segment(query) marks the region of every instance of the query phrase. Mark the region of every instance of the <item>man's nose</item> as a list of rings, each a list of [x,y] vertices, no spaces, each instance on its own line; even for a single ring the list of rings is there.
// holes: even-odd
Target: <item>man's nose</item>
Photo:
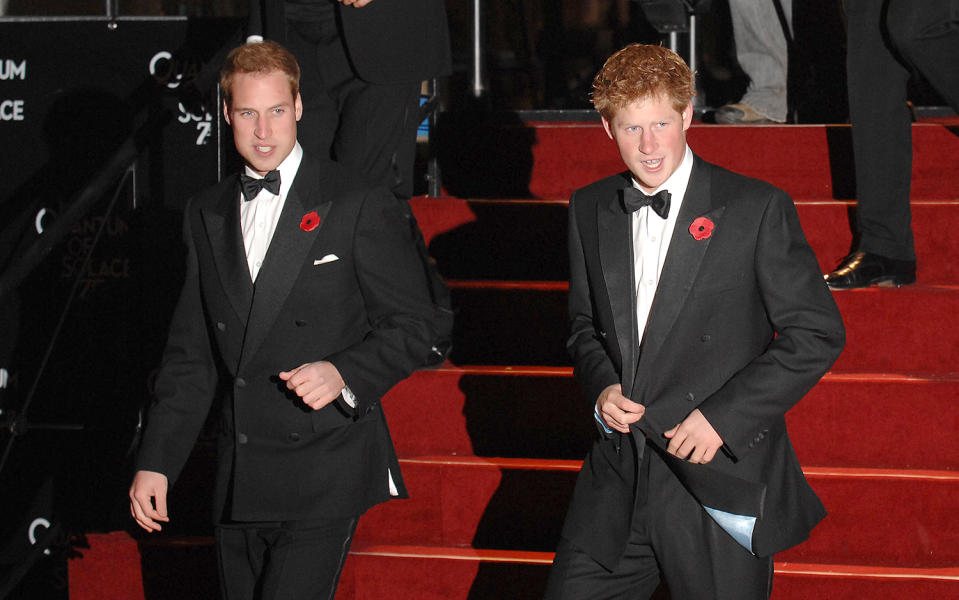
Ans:
[[[268,120],[264,118],[257,118],[254,130],[254,135],[260,139],[264,139],[269,136],[271,131]]]
[[[649,154],[655,151],[656,147],[655,141],[652,135],[646,133],[640,134],[639,145],[639,151],[645,154]]]

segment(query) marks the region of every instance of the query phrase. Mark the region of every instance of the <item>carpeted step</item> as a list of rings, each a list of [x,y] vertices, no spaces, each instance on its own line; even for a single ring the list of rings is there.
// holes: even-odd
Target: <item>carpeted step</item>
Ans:
[[[492,549],[549,551],[555,549],[580,462],[572,461],[497,460],[456,457],[425,457],[401,461],[411,500],[396,500],[373,508],[361,520],[357,534],[358,544],[410,544],[483,547]],[[959,506],[959,474],[947,471],[892,471],[809,468],[806,475],[831,514],[815,529],[809,541],[782,555],[784,560],[925,568],[959,565],[959,530],[955,526],[955,512]]]
[[[733,171],[768,181],[797,197],[850,199],[855,197],[850,127],[846,125],[720,126],[696,124],[688,131],[689,146],[701,157]],[[529,177],[529,191],[533,197],[548,199],[566,199],[573,189],[625,169],[616,147],[607,137],[600,124],[584,123],[539,123],[529,127],[535,134],[536,144],[531,147],[532,167]],[[912,198],[956,198],[959,166],[953,158],[959,154],[959,136],[952,127],[929,124],[915,124],[913,128]],[[517,135],[526,136],[525,132],[518,130]]]
[[[526,458],[582,459],[596,435],[590,408],[570,368],[543,369],[514,367],[446,369],[418,372],[391,390],[384,403],[394,441],[401,457],[441,454]],[[895,374],[867,374],[829,373],[787,416],[790,434],[802,464],[881,468],[948,469],[959,470],[959,454],[952,452],[929,452],[929,447],[949,447],[959,426],[959,411],[954,410],[959,391],[959,376],[946,379]],[[430,410],[423,410],[424,399],[428,399]]]
[[[449,279],[568,280],[567,235],[567,203],[561,201],[471,200],[419,197],[411,201],[419,223],[441,273]],[[959,283],[959,245],[943,225],[955,222],[959,213],[959,199],[948,200],[917,200],[912,203],[913,228],[915,232],[919,282],[933,284]],[[850,222],[855,209],[855,202],[797,197],[797,208],[803,228],[824,272],[833,269],[850,249],[852,237]],[[954,197],[959,198],[959,178]]]
[[[902,288],[874,288],[836,292],[834,296],[842,314],[847,332],[847,346],[834,367],[836,371],[947,373],[957,372],[955,356],[959,356],[959,337],[953,334],[959,327],[959,287],[915,285]],[[507,364],[564,366],[569,364],[565,344],[568,333],[565,284],[558,281],[553,289],[512,287],[505,289],[482,287],[453,287],[453,302],[457,317],[454,327],[454,346],[450,360],[455,364]]]
[[[384,597],[399,600],[448,600],[458,598],[474,600],[537,600],[543,596],[553,553],[503,552],[452,547],[406,546],[379,545],[367,547],[355,546],[344,568],[337,600],[377,600]],[[899,600],[905,598],[952,598],[959,595],[959,569],[913,569],[831,564],[790,563],[776,560],[772,600],[808,600],[812,598],[828,598],[836,600]],[[668,597],[658,591],[654,598],[658,600]]]
[[[501,551],[460,547],[366,544],[357,541],[348,557],[336,596],[337,600],[407,600],[436,599],[509,600],[536,599],[541,598],[553,556],[553,552]],[[149,598],[153,600],[181,600],[219,597],[219,589],[216,577],[216,560],[212,537],[191,537],[141,541],[137,550],[114,556],[103,556],[113,564],[117,562],[149,565],[141,579],[138,568],[104,577],[104,567],[84,550],[70,561],[70,598]],[[909,598],[951,598],[959,594],[959,568],[910,568],[863,565],[799,563],[776,558],[773,600],[805,600],[816,597],[856,600],[866,596],[874,600]],[[126,534],[89,534],[90,546],[101,546],[100,539]]]

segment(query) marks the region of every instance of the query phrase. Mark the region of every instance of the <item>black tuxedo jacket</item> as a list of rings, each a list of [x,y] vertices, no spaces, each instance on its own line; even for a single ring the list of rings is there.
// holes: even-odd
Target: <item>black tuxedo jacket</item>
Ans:
[[[646,406],[646,413],[629,435],[601,435],[584,462],[564,528],[564,536],[610,569],[618,563],[629,535],[635,497],[637,449],[645,448],[646,437],[664,451],[669,442],[662,434],[682,421],[693,409],[698,407],[726,443],[708,465],[695,465],[659,452],[700,504],[728,512],[758,517],[753,536],[753,551],[762,557],[802,542],[826,511],[806,482],[787,435],[784,414],[816,383],[837,358],[844,344],[844,329],[835,304],[799,224],[794,205],[784,192],[760,181],[743,177],[696,158],[657,288],[644,337],[637,338],[630,217],[624,211],[617,191],[631,184],[628,172],[604,179],[573,193],[569,213],[571,353],[576,373],[592,403],[608,385],[620,383],[625,396]],[[689,229],[702,216],[713,224],[712,234],[697,241]]]
[[[388,468],[401,495],[406,493],[379,401],[384,394],[418,366],[433,340],[432,307],[422,267],[400,207],[387,189],[368,189],[334,163],[304,156],[287,199],[267,254],[254,286],[249,274],[240,227],[237,176],[231,176],[197,196],[186,208],[184,236],[188,251],[186,280],[174,314],[137,467],[166,474],[172,484],[181,470],[216,396],[223,398],[219,415],[218,466],[214,507],[217,520],[279,521],[356,515],[389,497]],[[308,408],[279,381],[278,373],[318,359],[333,362],[356,397],[355,410],[340,399],[316,412]],[[314,230],[300,226],[304,216],[314,212],[320,223]]]
[[[350,61],[358,76],[365,81],[382,84],[420,81],[447,75],[451,72],[450,42],[444,0],[374,0],[366,6],[358,8],[336,4],[340,29]],[[286,22],[283,0],[249,0],[249,21],[248,32],[285,44],[286,40]],[[315,0],[326,3],[331,0]]]

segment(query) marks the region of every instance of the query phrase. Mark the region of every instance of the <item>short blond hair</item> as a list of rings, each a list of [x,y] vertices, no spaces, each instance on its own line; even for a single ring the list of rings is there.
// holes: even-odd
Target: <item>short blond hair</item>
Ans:
[[[696,93],[693,74],[684,60],[673,51],[658,45],[630,44],[609,57],[593,81],[592,104],[604,118],[610,121],[616,112],[634,102],[652,97],[665,96],[678,113],[682,113]]]
[[[271,40],[267,40],[259,42],[249,43],[234,48],[227,56],[221,69],[220,83],[227,108],[232,108],[232,87],[235,76],[244,73],[268,74],[277,71],[282,72],[287,78],[290,84],[291,94],[295,100],[298,93],[300,77],[300,68],[293,54],[283,46]]]

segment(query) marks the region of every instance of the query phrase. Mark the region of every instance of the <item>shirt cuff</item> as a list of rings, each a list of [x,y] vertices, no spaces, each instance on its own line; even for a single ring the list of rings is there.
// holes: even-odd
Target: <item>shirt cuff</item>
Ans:
[[[594,417],[598,423],[607,434],[612,434],[613,430],[608,427],[605,423],[600,414],[598,410],[598,406],[594,406]]]
[[[342,389],[341,393],[343,400],[352,408],[356,409],[356,398],[352,391],[351,391],[347,385]]]
[[[257,34],[253,34],[246,37],[246,43],[254,43],[261,42],[264,40],[263,36]]]

